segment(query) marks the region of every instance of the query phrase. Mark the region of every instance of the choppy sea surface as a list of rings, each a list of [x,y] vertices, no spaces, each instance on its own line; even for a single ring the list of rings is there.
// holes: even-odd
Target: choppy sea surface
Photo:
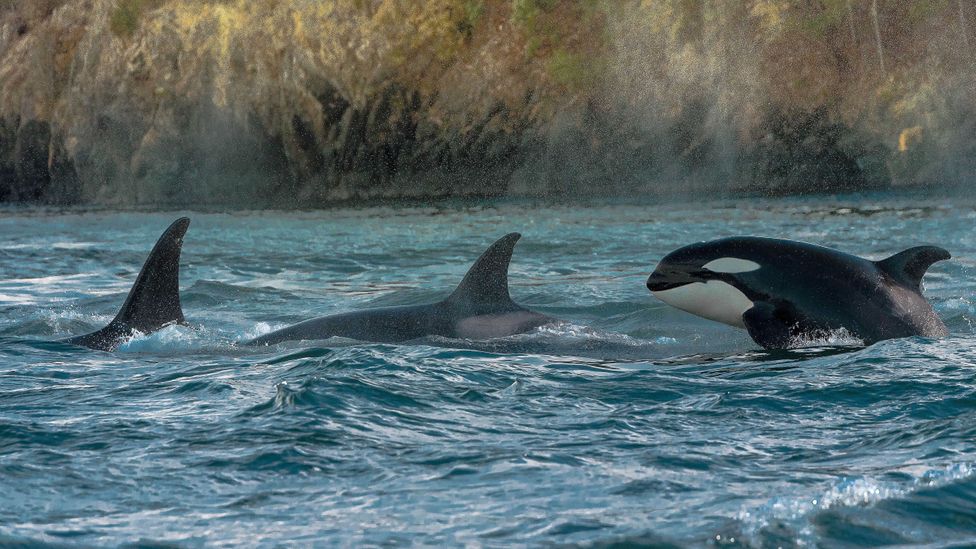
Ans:
[[[304,545],[651,546],[857,547],[893,544],[968,545],[976,539],[976,199],[869,195],[639,205],[604,203],[569,206],[513,201],[414,207],[367,207],[308,212],[193,214],[183,253],[183,307],[190,324],[135,338],[110,354],[56,342],[100,327],[112,320],[154,240],[179,213],[0,211],[0,545],[109,546],[171,544],[178,546]],[[729,235],[768,235],[819,243],[875,259],[927,242],[954,253],[925,276],[925,292],[952,333],[946,340],[911,338],[864,346],[843,336],[789,352],[762,352],[744,332],[674,310],[653,298],[643,284],[659,258],[683,244]],[[482,342],[433,338],[400,346],[341,340],[297,342],[263,348],[243,347],[241,341],[300,320],[364,307],[426,303],[448,295],[484,247],[511,230],[523,233],[512,262],[510,284],[514,300],[566,322],[522,335]]]

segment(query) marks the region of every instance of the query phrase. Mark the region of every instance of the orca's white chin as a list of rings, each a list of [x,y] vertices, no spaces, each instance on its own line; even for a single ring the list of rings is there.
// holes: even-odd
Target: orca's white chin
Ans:
[[[704,282],[698,282],[686,284],[668,289],[651,292],[659,299],[672,306],[696,315],[736,327],[746,328],[741,315],[754,305],[740,290],[729,284],[715,279]]]

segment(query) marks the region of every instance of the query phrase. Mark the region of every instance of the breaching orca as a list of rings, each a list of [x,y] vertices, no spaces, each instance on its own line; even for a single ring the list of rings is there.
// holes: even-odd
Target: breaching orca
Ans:
[[[149,334],[169,325],[185,323],[179,296],[179,263],[183,238],[190,222],[188,218],[184,217],[174,221],[161,236],[150,253],[117,316],[104,328],[92,333],[67,339],[65,342],[98,350],[112,351],[136,333]]]
[[[932,246],[915,247],[880,261],[872,261],[825,247],[789,240],[755,237],[732,237],[685,246],[667,255],[648,278],[647,287],[656,297],[675,307],[712,320],[747,329],[754,341],[768,349],[788,348],[799,340],[818,337],[843,329],[868,344],[887,339],[913,336],[942,337],[947,335],[946,327],[922,295],[921,279],[932,263],[951,258],[947,250]]]
[[[480,256],[451,295],[441,301],[426,305],[377,308],[339,314],[313,319],[278,330],[249,341],[247,345],[268,345],[290,340],[314,340],[340,337],[370,342],[395,343],[436,335],[453,338],[486,339],[523,333],[540,326],[554,322],[553,318],[522,308],[510,298],[508,286],[508,269],[515,244],[522,235],[512,232],[498,240]]]

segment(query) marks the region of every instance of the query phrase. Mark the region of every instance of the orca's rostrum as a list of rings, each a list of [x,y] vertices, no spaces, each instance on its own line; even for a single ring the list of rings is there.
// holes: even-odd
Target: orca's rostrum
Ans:
[[[868,344],[887,339],[914,336],[943,337],[948,334],[945,326],[921,292],[921,279],[931,264],[952,257],[946,250],[933,246],[914,247],[880,261],[873,261],[825,247],[796,241],[758,237],[732,237],[684,246],[662,259],[647,281],[647,286],[655,296],[672,306],[703,317],[746,329],[754,341],[768,349],[787,348],[800,342],[844,330]]]

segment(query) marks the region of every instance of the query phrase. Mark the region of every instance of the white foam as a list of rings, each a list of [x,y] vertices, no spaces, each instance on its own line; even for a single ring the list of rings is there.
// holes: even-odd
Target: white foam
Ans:
[[[117,352],[134,352],[138,353],[168,351],[184,351],[196,347],[201,347],[202,340],[192,327],[180,325],[169,325],[151,334],[147,335],[137,331],[117,348]]]
[[[834,346],[864,346],[865,342],[852,334],[845,328],[841,328],[836,330],[822,331],[812,334],[798,336],[791,339],[789,347],[792,348],[817,347]]]
[[[869,506],[886,500],[904,497],[921,488],[938,487],[959,480],[971,477],[976,473],[976,469],[971,463],[956,463],[938,468],[928,468],[910,467],[901,471],[913,476],[912,482],[901,483],[887,482],[869,477],[845,478],[829,486],[824,490],[805,496],[774,497],[756,508],[742,508],[736,517],[745,524],[745,533],[751,535],[775,521],[797,521],[802,520],[812,513],[839,507]]]
[[[94,326],[102,326],[106,325],[111,321],[113,317],[108,315],[101,315],[93,313],[84,313],[72,308],[59,310],[47,309],[39,312],[43,320],[43,322],[57,333],[67,335],[72,335],[66,332],[70,323],[74,321],[80,321],[92,325],[94,331]]]
[[[567,341],[597,341],[637,347],[648,345],[647,341],[638,339],[626,334],[603,331],[587,326],[562,321],[543,325],[531,331],[499,339],[517,340],[535,340],[557,338],[563,343]],[[677,343],[676,339],[668,337],[659,337],[654,343]]]
[[[206,325],[170,325],[148,335],[138,331],[117,348],[117,352],[150,353],[172,353],[200,351],[211,351],[219,349],[228,350],[233,349],[240,343],[279,329],[285,325],[260,322],[246,328],[229,330],[210,327]]]
[[[258,322],[249,329],[245,330],[241,335],[240,340],[249,340],[272,332],[275,330],[269,323],[263,322]]]
[[[51,248],[56,249],[66,250],[87,249],[91,249],[100,245],[93,242],[57,242],[50,245]]]

